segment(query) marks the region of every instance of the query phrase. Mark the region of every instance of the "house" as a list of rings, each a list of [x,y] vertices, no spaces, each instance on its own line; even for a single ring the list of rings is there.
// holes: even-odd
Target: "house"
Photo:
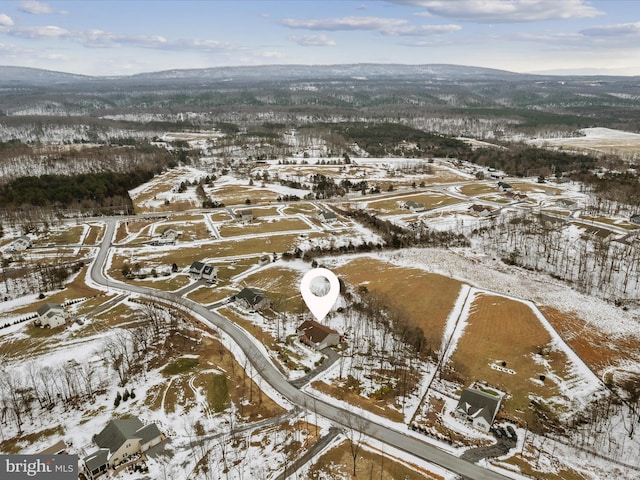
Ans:
[[[217,267],[212,266],[207,264],[202,271],[202,273],[201,278],[202,278],[211,282],[213,282],[217,281]]]
[[[246,210],[241,210],[236,213],[236,219],[242,223],[250,223],[254,220],[253,211],[249,209],[244,209]]]
[[[455,410],[454,414],[466,420],[471,423],[473,427],[483,431],[488,432],[500,407],[501,397],[498,393],[492,394],[478,388],[464,388]]]
[[[470,213],[483,217],[489,216],[493,212],[493,208],[489,206],[485,205],[481,205],[475,204],[469,208]]]
[[[426,210],[425,204],[419,203],[412,201],[408,201],[405,203],[405,207],[411,211],[412,213],[416,213],[423,212]]]
[[[121,419],[114,419],[98,434],[93,436],[93,442],[100,448],[83,459],[83,468],[91,480],[110,468],[114,468],[134,455],[143,453],[162,442],[166,437],[161,433],[155,423],[145,425],[136,417]]]
[[[337,331],[332,329],[313,320],[307,320],[298,327],[296,333],[300,341],[305,344],[313,347],[318,350],[337,345],[342,341],[342,337]]]
[[[23,251],[27,249],[32,247],[32,241],[27,235],[16,238],[9,246],[9,250],[14,251]]]
[[[332,223],[336,221],[337,221],[337,216],[334,212],[328,211],[324,211],[319,214],[318,215],[318,219],[322,221],[324,223]]]
[[[513,188],[512,186],[504,182],[500,181],[497,185],[499,190],[505,192],[511,191]]]
[[[259,266],[263,266],[268,264],[270,263],[270,259],[268,255],[264,255],[266,256],[261,257],[259,261],[258,262]]]
[[[630,222],[636,225],[640,225],[640,214],[635,214],[630,217]]]
[[[198,279],[202,278],[203,272],[206,266],[205,264],[199,261],[194,261],[191,265],[189,269],[189,274],[194,278]]]
[[[562,208],[570,209],[571,210],[579,208],[577,202],[569,199],[560,199],[556,201],[556,205]]]
[[[100,449],[83,458],[83,462],[82,469],[83,473],[89,480],[93,480],[107,471],[109,467],[109,449]]]
[[[267,308],[270,306],[270,300],[261,292],[255,289],[246,287],[238,293],[232,298],[239,303],[243,307],[250,310],[259,310]]]
[[[39,324],[43,327],[54,328],[65,324],[67,319],[66,313],[61,305],[57,304],[46,303],[37,310]]]

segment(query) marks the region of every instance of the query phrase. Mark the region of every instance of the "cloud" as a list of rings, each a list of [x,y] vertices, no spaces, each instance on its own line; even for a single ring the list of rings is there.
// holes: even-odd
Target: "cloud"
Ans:
[[[457,25],[409,25],[408,21],[404,19],[385,18],[375,17],[357,17],[351,16],[347,17],[322,19],[301,20],[293,19],[284,19],[279,22],[290,28],[301,29],[327,31],[353,31],[357,30],[368,31],[376,31],[385,35],[414,36],[428,36],[449,33],[462,29]]]
[[[630,23],[606,25],[585,29],[580,31],[580,34],[591,37],[621,37],[636,36],[640,35],[640,21],[635,23]]]
[[[335,46],[336,44],[335,40],[332,39],[323,34],[318,35],[292,36],[288,37],[289,40],[298,44],[302,46]]]
[[[12,26],[14,23],[12,19],[8,15],[4,14],[0,14],[0,26]]]
[[[19,10],[31,14],[64,14],[69,13],[61,10],[59,11],[55,10],[49,5],[45,3],[34,0],[22,0],[19,5]]]
[[[375,17],[364,17],[348,16],[350,17],[319,19],[304,20],[288,19],[284,19],[279,22],[290,28],[314,30],[336,31],[353,30],[363,30],[388,31],[403,25],[408,21],[401,19]]]
[[[450,0],[387,0],[393,3],[424,8],[427,14],[451,18],[463,21],[486,23],[519,22],[526,22],[559,19],[591,18],[605,13],[589,5],[583,0]]]
[[[8,29],[4,32],[13,36],[32,39],[37,38],[60,38],[69,37],[71,33],[67,30],[56,26],[35,26],[31,27],[16,27]]]

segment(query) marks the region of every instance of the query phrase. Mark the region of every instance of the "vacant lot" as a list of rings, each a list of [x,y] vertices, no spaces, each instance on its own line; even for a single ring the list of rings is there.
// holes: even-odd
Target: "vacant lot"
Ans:
[[[284,232],[292,230],[309,230],[310,228],[307,223],[297,218],[283,218],[283,219],[260,221],[245,225],[224,225],[219,228],[221,237],[230,237],[244,235],[258,235],[266,233],[280,232]]]
[[[313,479],[329,478],[336,479],[364,478],[387,480],[415,480],[442,479],[443,477],[424,470],[403,460],[390,457],[369,447],[361,448],[356,459],[356,475],[352,477],[353,471],[353,456],[348,439],[320,456],[311,467],[308,473],[308,478]]]
[[[390,305],[406,312],[411,323],[421,328],[433,348],[439,348],[446,320],[453,307],[461,287],[461,282],[441,275],[426,272],[422,270],[406,267],[401,267],[368,257],[363,257],[352,261],[345,265],[334,269],[335,273],[354,286],[363,285],[371,291],[383,296]]]
[[[484,294],[476,297],[462,335],[449,362],[460,376],[465,385],[478,380],[486,382],[511,395],[503,404],[507,413],[516,416],[525,411],[530,402],[529,395],[533,394],[546,399],[558,395],[557,386],[549,379],[544,383],[532,380],[547,372],[544,366],[536,363],[535,358],[544,346],[551,342],[551,336],[542,325],[532,310],[524,303],[498,296]],[[567,357],[563,352],[553,351],[548,355],[538,357],[549,362],[555,373],[561,377],[567,368]],[[506,368],[513,370],[516,374],[511,374],[491,368],[491,365],[502,365],[502,361],[506,362]]]
[[[458,203],[462,200],[450,196],[433,193],[418,194],[399,196],[392,199],[387,199],[369,202],[367,208],[380,213],[389,214],[397,214],[408,213],[409,211],[398,206],[398,202],[404,202],[411,201],[423,204],[427,210],[429,210]]]
[[[279,312],[299,313],[303,313],[307,310],[300,294],[299,283],[302,276],[300,272],[283,267],[271,267],[273,268],[263,269],[250,275],[246,279],[247,284],[269,292],[269,297],[272,301],[273,309]]]
[[[482,183],[478,183],[476,184],[470,184],[461,186],[459,190],[463,195],[473,196],[496,192],[496,187]]]
[[[567,343],[590,368],[598,374],[602,374],[604,370],[611,366],[619,365],[624,362],[630,360],[640,361],[640,350],[637,338],[620,336],[616,337],[608,336],[602,333],[573,313],[562,312],[550,307],[539,307],[541,311],[555,329]]]
[[[275,202],[279,195],[271,190],[250,186],[226,185],[207,191],[210,197],[225,204],[227,206],[245,205],[249,209],[251,204]],[[248,205],[246,200],[250,200]]]

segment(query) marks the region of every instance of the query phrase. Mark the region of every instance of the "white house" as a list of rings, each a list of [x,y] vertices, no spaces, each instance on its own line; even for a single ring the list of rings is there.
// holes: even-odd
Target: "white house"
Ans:
[[[57,304],[46,303],[37,310],[38,319],[42,327],[56,328],[57,327],[65,324],[67,319],[66,313],[61,305]]]
[[[333,212],[329,211],[324,211],[319,214],[317,218],[324,223],[333,223],[338,220],[337,219],[337,215]]]
[[[12,251],[23,251],[27,249],[32,247],[32,241],[28,236],[24,235],[24,236],[19,237],[13,241],[10,245],[8,249]]]
[[[478,388],[464,388],[455,410],[456,416],[463,418],[472,424],[476,429],[488,432],[495,419],[495,417],[500,407],[501,399],[499,392],[495,392],[495,394],[488,393]]]
[[[144,424],[136,417],[121,419],[114,419],[98,434],[93,437],[94,443],[100,448],[83,459],[83,471],[88,478],[94,479],[109,469],[127,461],[132,455],[144,453],[152,447],[157,445],[166,438],[159,430],[155,423]]]

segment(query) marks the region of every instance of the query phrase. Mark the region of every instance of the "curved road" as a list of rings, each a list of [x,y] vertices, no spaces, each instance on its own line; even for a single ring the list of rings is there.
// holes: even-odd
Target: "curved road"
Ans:
[[[276,367],[266,358],[248,337],[246,333],[227,319],[197,303],[170,293],[123,283],[107,279],[103,272],[108,252],[111,247],[117,220],[107,220],[107,227],[97,255],[90,269],[91,279],[99,284],[180,304],[203,317],[209,324],[222,330],[231,337],[243,351],[258,373],[275,389],[293,404],[298,406],[313,405],[318,414],[348,428],[354,428],[379,441],[405,451],[428,462],[438,465],[445,469],[473,480],[489,480],[510,478],[478,466],[403,433],[378,424],[371,420],[300,391],[291,385]]]

